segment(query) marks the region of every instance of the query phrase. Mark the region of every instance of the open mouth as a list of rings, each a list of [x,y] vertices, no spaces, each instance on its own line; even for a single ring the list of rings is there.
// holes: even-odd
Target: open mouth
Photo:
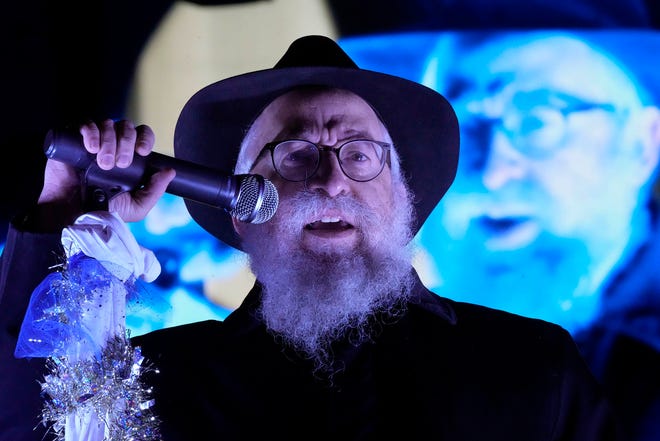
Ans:
[[[495,218],[487,216],[483,216],[478,219],[478,222],[484,230],[492,234],[505,234],[512,231],[531,220],[527,217],[509,217]]]
[[[325,216],[318,220],[310,223],[305,226],[305,230],[318,231],[343,231],[353,229],[353,225],[345,221],[338,217]]]
[[[540,226],[532,217],[524,216],[515,216],[496,218],[485,216],[479,218],[477,222],[481,229],[489,238],[486,242],[486,246],[492,249],[509,250],[520,248],[527,246],[540,234]]]

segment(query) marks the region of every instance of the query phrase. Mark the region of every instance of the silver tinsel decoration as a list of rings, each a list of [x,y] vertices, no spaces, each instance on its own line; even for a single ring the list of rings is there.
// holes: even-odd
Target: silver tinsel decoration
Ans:
[[[68,362],[66,357],[52,357],[48,359],[47,365],[49,373],[41,384],[43,392],[47,395],[42,414],[42,423],[49,425],[56,435],[58,441],[63,441],[67,418],[75,412],[78,416],[93,412],[105,426],[105,441],[151,441],[160,440],[159,422],[152,410],[153,402],[151,391],[142,384],[140,376],[148,371],[158,371],[146,365],[139,347],[132,347],[127,337],[115,336],[108,342],[99,358],[93,358],[73,363]]]

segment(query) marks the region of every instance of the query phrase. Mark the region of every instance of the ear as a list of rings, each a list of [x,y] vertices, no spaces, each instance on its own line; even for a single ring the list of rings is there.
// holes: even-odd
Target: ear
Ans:
[[[639,131],[640,137],[640,147],[641,149],[640,160],[644,164],[639,177],[644,181],[648,180],[650,176],[652,176],[659,164],[660,158],[660,109],[655,106],[646,106],[638,116],[638,122],[634,127]]]

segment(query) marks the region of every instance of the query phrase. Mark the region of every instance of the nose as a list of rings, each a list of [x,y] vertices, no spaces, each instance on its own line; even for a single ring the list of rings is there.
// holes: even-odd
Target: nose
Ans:
[[[494,129],[492,135],[488,156],[483,170],[482,179],[484,186],[490,190],[496,190],[502,187],[512,180],[521,179],[526,175],[526,157],[515,147],[507,134],[501,130]]]
[[[331,151],[322,151],[320,155],[319,164],[316,173],[307,180],[307,186],[311,189],[317,189],[323,191],[330,197],[334,197],[349,191],[349,179],[342,171],[336,154]]]

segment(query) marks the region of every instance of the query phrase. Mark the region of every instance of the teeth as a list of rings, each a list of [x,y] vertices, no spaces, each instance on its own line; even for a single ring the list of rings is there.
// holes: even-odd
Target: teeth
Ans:
[[[324,216],[319,220],[323,223],[330,223],[339,222],[341,218],[337,217]]]

